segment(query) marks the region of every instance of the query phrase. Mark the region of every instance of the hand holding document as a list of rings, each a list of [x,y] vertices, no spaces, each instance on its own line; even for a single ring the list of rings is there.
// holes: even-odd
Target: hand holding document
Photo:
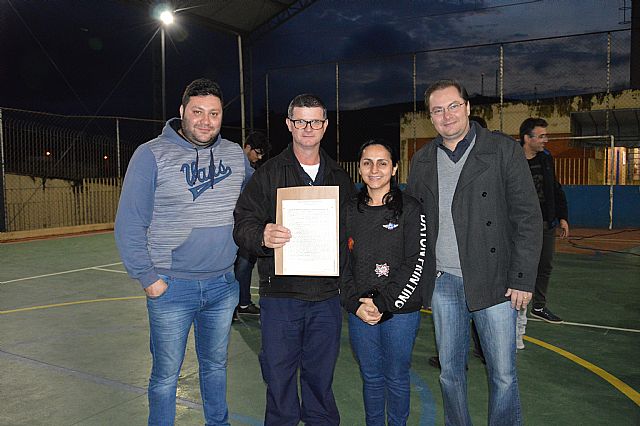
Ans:
[[[339,213],[339,186],[306,186],[304,187],[278,188],[277,196],[277,214],[276,222],[287,228],[291,233],[291,239],[281,248],[275,248],[275,263],[276,275],[335,276],[339,276],[339,240],[338,235]]]

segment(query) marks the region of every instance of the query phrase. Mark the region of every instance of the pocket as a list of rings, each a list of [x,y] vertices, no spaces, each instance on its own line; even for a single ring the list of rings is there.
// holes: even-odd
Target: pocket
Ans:
[[[153,301],[158,300],[165,297],[171,287],[171,279],[168,277],[163,275],[159,275],[159,279],[160,277],[165,283],[167,285],[164,291],[164,292],[157,296],[149,296],[145,291],[146,298],[149,300]]]
[[[238,282],[235,276],[235,272],[233,271],[232,271],[225,273],[224,276],[225,281],[230,284],[238,283]]]

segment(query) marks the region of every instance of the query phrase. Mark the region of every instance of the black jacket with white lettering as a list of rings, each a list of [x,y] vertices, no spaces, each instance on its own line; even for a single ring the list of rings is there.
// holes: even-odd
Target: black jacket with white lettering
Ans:
[[[355,314],[360,305],[359,299],[364,293],[374,289],[378,291],[378,295],[373,299],[380,312],[410,313],[419,310],[422,306],[420,285],[426,248],[426,226],[419,201],[403,193],[403,210],[395,224],[391,219],[392,211],[386,206],[362,206],[362,212],[357,209],[357,195],[350,200],[346,218],[348,254],[347,262],[341,276],[341,301],[347,311]]]

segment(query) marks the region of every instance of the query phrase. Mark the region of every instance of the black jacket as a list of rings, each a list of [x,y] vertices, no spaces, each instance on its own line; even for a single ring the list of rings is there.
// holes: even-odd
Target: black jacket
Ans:
[[[556,227],[560,218],[568,221],[568,208],[565,194],[560,183],[555,179],[554,163],[552,155],[546,150],[536,153],[537,160],[542,164],[543,174],[543,180],[544,204],[541,205],[543,221],[547,222],[550,228]]]
[[[236,244],[241,248],[258,256],[258,270],[260,278],[259,293],[261,297],[287,297],[310,301],[318,301],[325,300],[338,294],[339,281],[337,277],[285,276],[276,276],[275,271],[273,249],[261,246],[265,224],[276,222],[276,199],[277,189],[284,187],[305,186],[299,170],[299,164],[290,145],[283,152],[268,161],[256,171],[239,198],[234,213],[235,224],[233,234]],[[355,190],[352,180],[346,172],[321,149],[320,153],[323,166],[323,185],[328,186],[340,186],[340,271],[346,260],[345,246],[344,217],[346,210],[346,205]]]
[[[533,292],[542,244],[542,219],[537,195],[523,150],[516,141],[498,132],[491,132],[477,126],[475,142],[462,169],[453,197],[452,213],[464,282],[465,294],[468,307],[472,311],[486,308],[508,300],[504,295],[508,288]],[[429,306],[435,283],[435,250],[439,227],[439,199],[437,157],[437,144],[433,142],[418,151],[413,157],[406,191],[421,203],[427,224],[427,253],[425,265],[425,278],[421,283],[424,306]]]
[[[348,207],[346,228],[347,234],[348,260],[341,275],[341,301],[347,311],[355,314],[360,306],[359,298],[365,293],[373,289],[378,290],[378,295],[373,299],[380,312],[389,312],[407,313],[419,310],[422,306],[421,293],[419,286],[425,261],[426,227],[419,203],[411,196],[403,194],[403,210],[396,223],[389,221],[391,212],[386,205],[380,206],[362,206],[362,212],[357,209],[357,197],[353,197]]]

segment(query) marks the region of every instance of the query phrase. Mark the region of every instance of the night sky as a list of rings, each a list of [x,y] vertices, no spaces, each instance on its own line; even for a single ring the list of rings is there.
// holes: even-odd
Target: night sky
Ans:
[[[629,28],[618,1],[595,0],[497,1],[356,1],[320,0],[270,34],[244,43],[254,69],[247,71],[247,82],[253,77],[253,100],[256,117],[264,108],[264,74],[269,71],[271,108],[283,113],[290,98],[301,92],[317,92],[333,109],[335,104],[335,61],[341,61],[340,109],[355,109],[413,101],[411,52],[461,46]],[[152,18],[150,9],[119,0],[83,1],[1,0],[0,5],[0,67],[0,106],[65,114],[125,116],[147,118],[158,117],[157,105],[160,70],[158,22]],[[601,70],[606,50],[606,36],[569,39],[564,43],[541,42],[528,45],[508,45],[505,49],[511,61],[504,64],[511,69],[509,94],[525,97],[532,92],[556,94],[561,86],[567,91],[600,91],[602,77],[588,72],[590,68]],[[202,75],[221,82],[228,105],[226,119],[237,122],[239,115],[236,37],[207,29],[178,14],[177,24],[169,30],[167,41],[167,115],[177,114],[181,92],[187,83]],[[495,45],[461,51],[418,54],[418,93],[437,78],[460,77],[473,93],[480,93],[481,74],[486,75],[485,92],[493,93],[497,57]],[[620,71],[613,75],[614,85],[628,84],[629,41],[627,32],[614,34],[614,60]],[[557,82],[559,75],[567,75],[568,83]]]

